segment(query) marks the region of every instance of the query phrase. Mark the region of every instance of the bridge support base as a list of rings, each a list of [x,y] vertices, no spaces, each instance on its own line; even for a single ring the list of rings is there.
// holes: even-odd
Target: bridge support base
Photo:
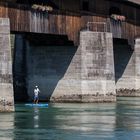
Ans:
[[[5,18],[0,18],[0,112],[9,112],[14,111],[14,103],[13,92],[12,75],[12,60],[11,55],[10,38],[10,28],[9,19]]]
[[[113,51],[112,34],[110,33],[93,32],[89,31],[85,31],[80,33],[80,45],[67,70],[64,76],[58,83],[51,97],[51,101],[54,102],[91,102],[115,102],[116,100],[115,82],[114,69],[114,60]]]
[[[135,42],[134,50],[135,51],[131,52],[132,54],[129,57],[129,59],[127,58],[129,53],[130,53],[130,51],[131,50],[125,50],[125,51],[122,49],[126,47],[124,45],[123,48],[121,48],[119,53],[118,54],[119,57],[124,59],[119,60],[118,58],[118,62],[120,63],[119,68],[121,70],[123,63],[124,62],[127,60],[127,63],[123,73],[119,79],[118,80],[116,84],[117,94],[117,96],[134,97],[140,97],[140,65],[139,67],[140,61],[140,38],[137,38]],[[119,72],[118,70],[117,74]],[[123,54],[121,54],[122,52]],[[123,57],[121,56],[123,55]]]

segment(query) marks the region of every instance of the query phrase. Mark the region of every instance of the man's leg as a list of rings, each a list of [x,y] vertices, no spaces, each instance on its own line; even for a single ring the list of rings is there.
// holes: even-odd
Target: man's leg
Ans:
[[[38,96],[36,99],[36,104],[38,104],[39,98]]]
[[[38,98],[36,101],[36,104],[38,104]]]
[[[34,104],[35,104],[37,99],[35,95],[34,100]]]

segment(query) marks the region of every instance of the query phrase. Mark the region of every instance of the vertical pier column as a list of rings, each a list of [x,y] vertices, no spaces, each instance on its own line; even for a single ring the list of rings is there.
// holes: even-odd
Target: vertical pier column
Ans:
[[[135,57],[135,82],[136,80],[135,88],[135,92],[136,96],[140,96],[140,38],[136,38],[135,41],[135,51],[134,49]]]
[[[101,32],[97,32],[85,31],[80,33],[80,37],[81,57],[81,66],[82,70],[81,75],[82,87],[82,98],[83,102],[109,102],[116,101],[115,81],[114,68],[114,64],[113,45],[112,33]]]
[[[14,111],[14,104],[13,89],[12,72],[12,60],[11,56],[10,39],[10,28],[9,19],[7,18],[0,18],[0,112],[7,112]]]
[[[85,103],[100,102],[115,102],[116,100],[116,89],[115,85],[114,64],[113,43],[113,42],[111,33],[96,32],[86,31],[82,31],[84,32],[80,32],[80,44],[75,52],[75,53],[70,62],[66,72],[65,73],[62,79],[59,80],[50,100],[53,102],[81,102]],[[64,61],[67,59],[61,59]],[[64,65],[66,63],[62,63],[61,65],[63,64]]]

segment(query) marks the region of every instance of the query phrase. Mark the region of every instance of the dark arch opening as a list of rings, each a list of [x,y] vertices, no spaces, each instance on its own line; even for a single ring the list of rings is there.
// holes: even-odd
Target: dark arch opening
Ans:
[[[115,80],[116,84],[119,80],[120,79],[122,78],[123,79],[122,77],[127,75],[127,76],[129,75],[124,73],[128,66],[129,65],[131,64],[132,65],[133,63],[131,59],[133,54],[133,50],[134,51],[129,44],[127,39],[122,39],[114,38],[113,41],[114,57],[115,74]],[[134,67],[131,67],[131,71],[134,71]],[[130,62],[131,60],[131,63]]]
[[[13,58],[14,56],[13,65],[13,72],[14,98],[15,102],[22,102],[33,101],[33,90],[35,85],[38,85],[40,89],[41,93],[39,97],[39,102],[44,101],[42,102],[50,101],[50,97],[51,97],[59,82],[64,76],[77,50],[77,49],[76,45],[75,47],[73,41],[69,40],[68,36],[66,35],[45,34],[39,33],[22,33],[14,32],[15,36],[14,41],[14,53]]]
[[[121,10],[117,7],[111,7],[109,10],[109,15],[115,14],[120,15],[121,15]]]

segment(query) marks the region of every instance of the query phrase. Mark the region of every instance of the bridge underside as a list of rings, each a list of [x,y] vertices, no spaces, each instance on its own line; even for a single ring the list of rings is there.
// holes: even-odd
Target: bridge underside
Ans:
[[[33,99],[33,89],[35,85],[38,85],[42,91],[40,96],[40,100],[59,102],[86,102],[85,99],[87,99],[87,103],[89,98],[94,97],[92,101],[104,101],[108,99],[113,101],[113,97],[105,99],[105,94],[110,94],[114,95],[115,92],[106,92],[106,88],[109,89],[107,82],[109,81],[103,81],[108,79],[106,72],[110,72],[114,73],[114,77],[110,78],[113,80],[109,85],[114,83],[114,87],[111,89],[117,91],[116,96],[140,96],[139,91],[139,84],[138,70],[139,68],[137,64],[138,62],[138,46],[134,51],[131,47],[126,40],[122,40],[118,39],[114,41],[113,51],[101,52],[102,53],[101,57],[96,49],[95,45],[89,41],[89,49],[86,47],[84,45],[82,50],[82,44],[76,48],[73,43],[74,42],[69,41],[67,36],[53,35],[45,34],[26,33],[22,34],[15,34],[15,44],[14,67],[14,81],[15,101],[25,101]],[[100,98],[94,98],[99,95],[104,100],[100,100]],[[106,64],[105,68],[102,68],[103,64],[100,63]],[[97,38],[95,33],[93,38]],[[109,48],[109,43],[106,47]],[[109,68],[109,63],[112,63]],[[88,51],[90,49],[91,55]],[[99,87],[100,90],[95,88]],[[88,40],[87,38],[82,40]],[[84,50],[85,47],[88,50]],[[116,68],[113,70],[113,66]],[[92,52],[91,47],[94,51]],[[106,58],[101,58],[104,56]],[[87,74],[87,77],[84,76]],[[112,56],[112,60],[110,59]],[[89,97],[86,95],[90,95]],[[88,38],[88,32],[87,35]],[[87,66],[84,65],[87,64]]]
[[[7,19],[3,18],[5,19],[0,19],[0,51],[0,112],[7,112],[14,111],[14,104],[13,91],[12,74],[12,61],[11,56],[10,39],[10,28],[9,19]]]
[[[5,18],[9,17],[10,21],[10,25],[11,31],[20,32],[28,32],[41,33],[50,34],[63,35],[67,35],[69,40],[73,41],[76,46],[80,45],[79,44],[79,32],[82,30],[87,30],[87,24],[88,22],[93,23],[106,23],[106,31],[114,33],[113,34],[113,36],[116,36],[123,39],[128,39],[129,43],[129,44],[134,45],[134,38],[138,35],[140,34],[139,17],[139,13],[136,9],[136,18],[132,20],[127,19],[127,21],[122,22],[114,20],[110,18],[109,19],[109,15],[104,15],[92,14],[78,13],[61,10],[55,10],[47,12],[42,12],[31,8],[31,6],[16,4],[0,3],[0,7],[1,11],[0,13],[0,17]],[[96,25],[92,26],[92,31],[98,31],[100,32],[104,30],[102,26],[94,24]]]
[[[115,89],[115,81],[113,76],[114,74],[113,67],[110,69],[112,70],[102,76],[103,72],[103,69],[106,69],[107,65],[113,65],[113,49],[111,36],[109,39],[111,44],[107,41],[105,45],[103,39],[101,43],[100,41],[100,37],[104,38],[107,35],[104,33],[100,33],[99,34],[94,32],[92,36],[97,36],[98,41],[103,45],[100,45],[105,49],[99,48],[102,51],[98,54],[91,54],[88,58],[88,51],[84,50],[85,46],[74,46],[73,42],[69,41],[67,36],[61,36],[42,34],[37,34],[29,33],[27,34],[15,34],[15,44],[14,67],[14,81],[15,99],[18,101],[28,100],[31,101],[33,100],[33,90],[36,84],[40,87],[41,92],[40,96],[40,100],[56,102],[111,102],[116,100]],[[96,64],[94,64],[94,60],[92,60],[92,56],[94,57],[101,56],[101,52],[104,54],[104,58],[96,59]],[[89,50],[98,52],[98,46],[97,47],[91,44],[92,48],[91,49],[89,43]],[[106,51],[111,53],[111,59],[108,59],[108,56],[106,56]],[[104,68],[100,67],[102,62],[105,57],[105,61]],[[84,67],[84,63],[90,64]],[[97,64],[98,68],[94,69],[95,65]],[[87,58],[84,57],[87,52]],[[83,38],[81,41],[87,40]],[[112,85],[112,87],[108,87],[108,85]],[[86,73],[87,69],[90,72]],[[90,36],[86,39],[89,40]],[[107,43],[110,47],[107,47]]]
[[[78,48],[74,46],[74,45],[72,41],[68,40],[68,37],[64,35],[56,35],[29,33],[24,33],[20,34],[15,34],[15,42],[14,47],[15,45],[13,69],[14,81],[14,86],[15,100],[18,101],[27,101],[29,98],[30,102],[33,98],[33,90],[35,86],[36,85],[37,85],[41,88],[42,92],[41,93],[40,100],[49,100],[49,99],[55,88],[57,83],[64,75],[76,50]],[[50,76],[54,77],[54,81],[49,81],[49,76]]]
[[[44,101],[49,100],[53,102],[110,102],[116,100],[116,95],[115,91],[117,88],[117,96],[140,96],[139,92],[140,86],[139,81],[139,41],[137,41],[133,52],[128,44],[122,45],[124,44],[118,45],[114,44],[114,55],[113,53],[112,36],[111,38],[110,33],[83,31],[80,37],[80,45],[77,47],[75,47],[73,42],[65,35],[40,34],[30,33],[15,33],[15,43],[13,67],[14,81],[15,101],[32,101],[33,97],[33,89],[35,85],[39,86],[41,90],[40,100]],[[11,60],[8,58],[6,58],[7,52],[5,54],[1,44],[1,50],[3,59],[0,63],[2,67],[1,72],[1,85],[3,85],[3,72],[10,77],[12,73],[10,71]],[[9,87],[10,91],[3,90],[4,92],[10,94],[12,100],[12,87]],[[3,27],[3,32],[0,34],[8,36],[7,27],[5,30]],[[5,104],[4,98],[9,99],[5,97],[8,95],[6,94],[2,98],[1,103]],[[10,85],[12,84],[10,80],[6,79],[5,82]],[[2,27],[4,24],[3,19],[1,19]],[[13,105],[13,99],[10,103],[10,105]],[[10,52],[10,48],[7,47],[8,52]],[[115,70],[113,70],[115,62]],[[116,81],[116,88],[115,85],[115,79]],[[4,43],[2,40],[2,44]]]

